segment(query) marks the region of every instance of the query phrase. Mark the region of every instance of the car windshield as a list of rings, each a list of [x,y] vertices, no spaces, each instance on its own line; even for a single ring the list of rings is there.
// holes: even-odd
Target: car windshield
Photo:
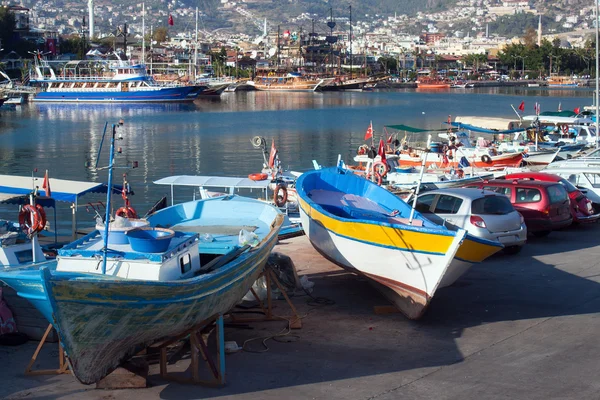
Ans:
[[[485,197],[474,200],[471,205],[471,213],[479,215],[505,215],[510,213],[514,211],[514,207],[512,205],[510,201],[507,197],[499,195],[490,195]]]
[[[559,182],[564,186],[568,193],[572,193],[573,192],[578,191],[578,190],[572,183],[567,180],[563,178],[561,178]]]

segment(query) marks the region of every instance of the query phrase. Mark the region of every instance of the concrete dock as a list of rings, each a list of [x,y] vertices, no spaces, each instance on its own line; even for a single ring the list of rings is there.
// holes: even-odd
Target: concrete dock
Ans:
[[[246,344],[249,351],[226,355],[227,385],[221,389],[172,383],[159,378],[157,364],[150,365],[149,388],[126,390],[99,390],[77,383],[72,375],[30,377],[22,374],[37,344],[32,342],[16,347],[0,347],[0,398],[23,399],[289,399],[581,399],[600,398],[600,382],[596,375],[600,361],[600,224],[566,228],[542,239],[531,238],[521,253],[515,256],[497,255],[477,266],[453,285],[437,292],[429,309],[421,321],[409,321],[399,313],[376,314],[373,307],[389,304],[365,280],[341,270],[318,255],[305,237],[284,240],[275,250],[291,256],[300,275],[306,275],[314,284],[313,296],[327,298],[335,304],[325,305],[301,294],[292,299],[303,319],[303,328],[267,342],[267,352],[259,340]],[[241,344],[247,339],[276,334],[285,328],[286,322],[251,323],[245,327],[225,327],[225,340]],[[56,368],[58,350],[56,344],[47,344],[36,367]],[[290,314],[284,301],[276,301],[276,314]]]

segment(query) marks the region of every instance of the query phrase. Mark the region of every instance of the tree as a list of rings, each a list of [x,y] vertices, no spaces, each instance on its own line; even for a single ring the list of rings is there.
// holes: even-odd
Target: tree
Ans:
[[[532,27],[528,27],[525,32],[525,34],[523,37],[523,41],[526,47],[531,49],[532,48],[537,44],[537,34],[536,30]]]
[[[15,16],[5,7],[0,7],[0,45],[8,52],[15,50],[17,42],[13,32],[16,26]]]
[[[153,35],[153,39],[159,43],[165,42],[167,39],[168,33],[168,29],[165,27],[159,27],[154,30]]]

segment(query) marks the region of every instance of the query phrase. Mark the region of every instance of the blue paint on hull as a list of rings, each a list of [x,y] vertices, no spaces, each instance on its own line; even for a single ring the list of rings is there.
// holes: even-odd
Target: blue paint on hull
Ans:
[[[149,102],[190,102],[196,99],[200,93],[204,90],[205,86],[182,86],[180,87],[162,87],[157,90],[144,90],[124,92],[106,91],[99,90],[75,92],[65,91],[62,92],[56,91],[49,92],[45,91],[38,93],[34,99],[35,102],[69,102],[92,103],[108,103]]]

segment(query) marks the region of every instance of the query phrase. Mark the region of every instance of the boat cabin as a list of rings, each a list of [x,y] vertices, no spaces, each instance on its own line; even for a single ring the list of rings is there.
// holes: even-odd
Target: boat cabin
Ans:
[[[0,268],[15,267],[31,264],[34,260],[38,261],[45,261],[46,259],[41,247],[37,242],[34,244],[22,233],[18,225],[9,221],[4,220],[0,220]]]
[[[130,244],[109,244],[106,269],[106,276],[153,281],[170,281],[191,278],[200,271],[200,259],[198,249],[199,235],[194,233],[175,232],[166,250],[154,253],[135,251]],[[99,231],[96,230],[82,238],[65,246],[58,251],[57,264],[56,270],[66,272],[90,273],[102,275],[103,249],[104,241]]]

